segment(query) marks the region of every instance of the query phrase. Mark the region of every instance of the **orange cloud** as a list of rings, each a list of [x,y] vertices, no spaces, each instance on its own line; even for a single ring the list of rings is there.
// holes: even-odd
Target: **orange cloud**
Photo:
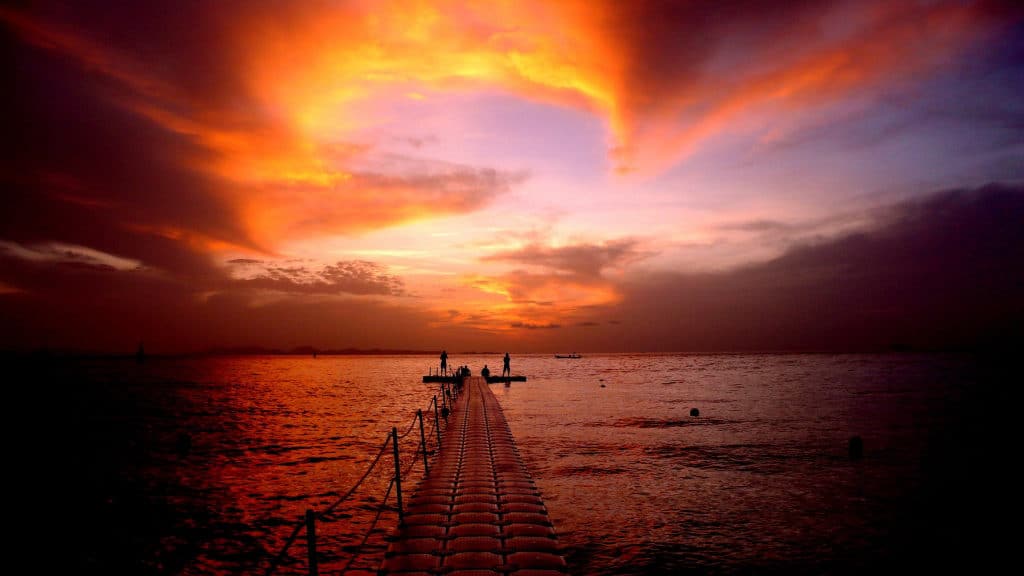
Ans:
[[[496,87],[527,98],[590,110],[608,120],[610,150],[619,171],[662,169],[686,157],[708,138],[741,127],[746,113],[790,110],[837,101],[846,95],[927,72],[965,46],[992,23],[983,5],[957,2],[897,2],[788,5],[757,1],[723,14],[726,7],[687,3],[621,2],[481,2],[404,0],[384,3],[368,2],[251,6],[239,14],[219,13],[216,6],[195,14],[184,13],[166,38],[131,38],[134,22],[78,21],[57,11],[0,9],[0,18],[30,44],[73,58],[86,69],[114,84],[109,98],[193,145],[176,160],[205,178],[219,201],[231,207],[246,238],[229,240],[270,250],[291,238],[352,233],[440,215],[476,210],[517,182],[516,175],[487,173],[471,166],[415,173],[366,173],[359,170],[360,149],[338,154],[350,135],[385,121],[388,99]],[[202,28],[198,43],[190,36],[189,21]],[[786,123],[784,112],[772,122]],[[193,53],[180,47],[200,45]]]
[[[444,321],[491,332],[512,333],[524,329],[555,328],[567,325],[582,317],[584,312],[615,305],[621,300],[621,295],[612,282],[599,278],[588,278],[548,273],[532,273],[520,270],[497,276],[470,276],[463,278],[463,284],[474,289],[482,296],[463,298],[447,306],[457,306],[460,311],[472,311],[472,313],[446,317]]]
[[[463,283],[488,296],[480,301],[462,300],[459,304],[489,311],[486,317],[458,317],[453,320],[464,325],[508,331],[554,328],[579,322],[596,309],[612,307],[622,299],[615,283],[604,276],[605,271],[617,271],[630,264],[653,254],[642,250],[637,240],[623,239],[599,244],[582,243],[553,246],[535,242],[516,249],[496,253],[481,259],[486,262],[508,262],[528,266],[530,270],[517,270],[497,276],[470,276],[463,279]]]
[[[984,4],[954,2],[894,2],[780,6],[773,2],[757,2],[728,14],[701,5],[641,2],[425,2],[416,0],[379,5],[359,4],[323,12],[310,10],[291,19],[260,22],[249,29],[246,44],[256,46],[258,55],[250,61],[250,88],[259,100],[289,116],[287,122],[310,135],[360,126],[371,120],[345,113],[353,103],[384,94],[391,85],[422,87],[441,92],[493,85],[532,99],[591,109],[608,120],[610,148],[620,171],[661,169],[690,153],[701,141],[733,127],[743,114],[773,103],[793,107],[831,103],[853,92],[928,72],[992,25]]]
[[[334,74],[315,65],[318,46],[307,46],[313,53],[294,56],[306,66],[275,60],[280,69],[262,67],[271,59],[255,48],[265,43],[253,38],[254,46],[237,43],[247,39],[247,31],[227,31],[222,49],[229,53],[246,53],[253,75],[227,89],[231,94],[192,92],[188,86],[163,78],[159,67],[98,38],[94,30],[8,9],[0,9],[0,20],[15,29],[29,44],[73,58],[91,73],[113,83],[108,99],[188,142],[173,160],[197,175],[217,200],[231,206],[247,238],[217,238],[217,230],[190,230],[178,223],[130,224],[135,231],[153,231],[163,237],[189,240],[195,247],[256,247],[270,252],[284,240],[321,235],[353,233],[426,218],[475,210],[523,179],[523,175],[445,163],[394,159],[386,172],[367,170],[356,165],[370,148],[347,143],[337,134],[345,132],[344,121],[327,126],[317,120],[317,106],[340,110],[347,100],[339,90],[319,86],[320,78],[332,78],[361,92],[360,83],[343,74]],[[294,101],[289,91],[273,87],[294,86],[298,94],[316,95],[311,101]],[[87,204],[99,202],[76,194],[70,201]],[[289,75],[291,69],[306,74],[301,80]],[[326,22],[342,23],[347,19],[339,16]],[[287,60],[291,52],[282,49],[280,55]],[[302,37],[315,36],[315,29]],[[198,63],[184,62],[182,68]]]

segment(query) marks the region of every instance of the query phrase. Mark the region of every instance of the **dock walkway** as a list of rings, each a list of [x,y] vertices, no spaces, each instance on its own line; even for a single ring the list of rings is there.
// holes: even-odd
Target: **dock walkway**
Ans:
[[[405,511],[403,524],[396,531],[379,570],[379,574],[443,574],[453,576],[484,576],[488,574],[523,576],[554,576],[566,573],[566,562],[559,552],[555,532],[539,492],[521,459],[500,405],[482,377],[465,379],[464,390],[456,401],[439,451]]]

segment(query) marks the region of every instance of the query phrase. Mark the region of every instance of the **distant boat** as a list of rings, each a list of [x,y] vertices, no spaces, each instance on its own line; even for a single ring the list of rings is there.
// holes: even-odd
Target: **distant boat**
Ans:
[[[578,359],[583,357],[581,355],[576,353],[571,353],[573,354],[567,354],[561,355],[559,354],[555,354],[555,358],[558,359]]]

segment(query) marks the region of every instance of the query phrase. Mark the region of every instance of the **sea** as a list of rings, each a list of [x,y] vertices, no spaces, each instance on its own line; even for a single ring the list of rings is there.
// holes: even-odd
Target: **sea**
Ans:
[[[527,465],[543,495],[571,574],[853,574],[934,569],[993,570],[1013,544],[997,519],[1011,520],[1015,478],[1006,468],[1015,458],[1008,384],[980,358],[970,354],[584,354],[578,360],[512,352],[512,370],[528,381],[492,385]],[[104,574],[264,574],[306,574],[306,542],[300,528],[307,509],[321,515],[316,530],[321,573],[374,573],[395,522],[393,490],[384,501],[395,466],[392,449],[384,444],[393,427],[398,433],[406,496],[422,472],[418,409],[422,412],[429,456],[444,420],[432,405],[440,387],[422,382],[422,376],[438,370],[435,355],[291,356],[282,355],[121,358],[32,358],[7,381],[7,524],[26,536],[23,553],[49,567]],[[501,366],[501,354],[450,354],[448,363],[478,371]],[[353,496],[330,508],[358,482]],[[282,552],[294,531],[301,535]]]

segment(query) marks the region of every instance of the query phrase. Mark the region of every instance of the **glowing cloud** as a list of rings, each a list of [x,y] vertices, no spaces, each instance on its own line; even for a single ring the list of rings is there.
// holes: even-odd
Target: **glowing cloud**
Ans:
[[[12,242],[0,241],[0,256],[8,256],[29,262],[79,266],[112,271],[127,271],[141,269],[141,262],[127,258],[121,257],[83,246],[73,245],[55,242],[31,245],[22,245]]]
[[[42,312],[55,295],[46,274],[94,283],[92,294],[128,294],[160,283],[165,301],[184,311],[198,299],[244,308],[257,297],[273,298],[282,311],[304,299],[344,303],[347,317],[365,319],[360,303],[429,327],[452,326],[470,335],[524,337],[602,325],[629,302],[628,279],[638,273],[690,266],[679,244],[723,241],[702,260],[743,264],[786,253],[803,239],[868,228],[870,217],[832,224],[829,217],[858,207],[832,205],[829,184],[869,164],[864,177],[843,185],[845,197],[888,186],[892,179],[868,157],[842,151],[843,175],[824,179],[817,151],[773,149],[827,124],[830,143],[844,138],[832,127],[841,110],[868,108],[866,123],[887,139],[891,110],[871,115],[888,96],[920,113],[900,125],[927,126],[912,136],[886,169],[916,184],[946,160],[959,167],[934,178],[962,182],[1011,181],[1020,177],[1018,107],[1003,105],[1019,92],[1019,64],[979,40],[1020,19],[1017,11],[986,1],[693,2],[569,0],[279,2],[254,0],[237,9],[217,3],[135,3],[104,11],[92,5],[38,2],[0,9],[0,24],[14,59],[7,155],[0,161],[0,182],[7,196],[0,222],[1,294],[9,301],[33,298]],[[913,100],[993,70],[1004,74],[981,89],[963,88],[953,108],[936,113]],[[727,182],[717,158],[722,143],[730,163],[755,148],[772,168],[755,167]],[[986,146],[984,163],[947,145],[961,140]],[[985,45],[989,68],[966,69],[973,47]],[[956,110],[982,110],[989,119],[984,132]],[[150,309],[143,301],[134,315],[143,320]],[[606,177],[633,171],[644,178]],[[777,168],[778,180],[760,178]]]
[[[796,107],[828,103],[852,92],[927,71],[983,31],[989,19],[983,5],[955,2],[840,3],[821,7],[789,6],[764,10],[755,5],[727,17],[705,7],[645,2],[355,2],[324,5],[254,5],[233,19],[186,13],[182,20],[205,18],[203,41],[218,42],[219,59],[207,63],[204,53],[178,55],[168,75],[158,53],[134,53],[113,38],[46,14],[2,9],[0,18],[32,44],[70,56],[119,87],[111,96],[119,104],[193,143],[198,149],[179,160],[212,180],[218,198],[232,206],[251,242],[268,250],[290,238],[362,231],[433,216],[476,210],[516,181],[512,176],[464,166],[456,174],[360,174],[357,163],[367,148],[344,148],[348,137],[388,121],[388,103],[397,98],[497,88],[532,99],[591,110],[607,119],[612,154],[618,171],[663,169],[691,153],[699,143],[719,133],[744,128],[744,116],[773,106]],[[185,76],[191,66],[223,74],[219,81],[199,86]],[[767,57],[749,63],[740,57],[762,51]],[[188,43],[188,38],[172,37],[164,42]]]

